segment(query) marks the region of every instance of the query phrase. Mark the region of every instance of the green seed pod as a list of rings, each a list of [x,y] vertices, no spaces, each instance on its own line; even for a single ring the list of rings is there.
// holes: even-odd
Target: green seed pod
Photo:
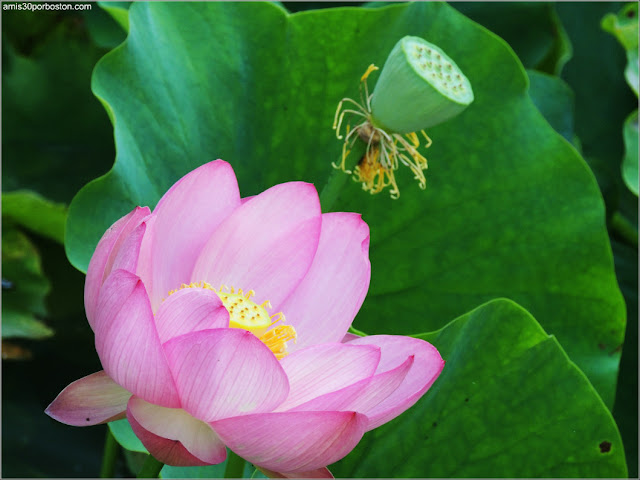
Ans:
[[[372,120],[375,125],[389,131],[400,133],[416,132],[443,122],[461,113],[474,99],[470,82],[454,62],[438,47],[418,37],[405,36],[393,48],[386,61],[372,95],[371,104]]]

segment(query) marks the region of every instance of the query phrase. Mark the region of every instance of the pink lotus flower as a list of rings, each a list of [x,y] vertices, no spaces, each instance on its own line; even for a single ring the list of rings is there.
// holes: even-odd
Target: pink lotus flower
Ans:
[[[370,279],[369,228],[357,213],[321,213],[317,192],[312,184],[294,182],[277,185],[254,197],[241,199],[231,165],[219,160],[203,165],[182,178],[163,196],[152,214],[148,207],[137,208],[116,222],[102,237],[89,264],[85,287],[85,308],[104,370],[75,381],[63,390],[45,411],[54,419],[73,426],[94,425],[126,417],[148,451],[165,464],[185,466],[215,464],[226,460],[226,447],[270,474],[286,476],[330,476],[326,466],[342,458],[354,448],[364,433],[392,419],[414,404],[436,379],[445,364],[434,346],[410,337],[379,335],[359,338],[346,333],[366,295]]]

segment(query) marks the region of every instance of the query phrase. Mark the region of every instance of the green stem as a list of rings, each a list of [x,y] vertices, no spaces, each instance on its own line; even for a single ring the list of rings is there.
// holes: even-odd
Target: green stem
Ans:
[[[613,214],[611,221],[611,227],[613,231],[627,243],[633,247],[638,248],[638,232],[631,223],[631,222],[618,212]]]
[[[107,433],[105,439],[105,443],[102,464],[100,474],[100,478],[114,478],[115,464],[118,454],[119,446],[111,432],[110,428],[107,425]]]
[[[245,460],[230,450],[228,450],[227,463],[224,478],[243,478],[245,462]]]
[[[320,199],[323,212],[329,212],[339,197],[344,186],[350,178],[350,175],[339,169],[333,169],[329,176],[327,183],[320,194]],[[352,149],[345,161],[345,169],[349,171],[353,170],[364,154],[366,150],[366,143],[357,138]]]
[[[151,455],[149,455],[137,475],[137,478],[158,478],[160,472],[164,465],[164,464],[156,459]]]
[[[367,334],[357,329],[352,326],[350,326],[348,332],[362,337],[367,336]]]

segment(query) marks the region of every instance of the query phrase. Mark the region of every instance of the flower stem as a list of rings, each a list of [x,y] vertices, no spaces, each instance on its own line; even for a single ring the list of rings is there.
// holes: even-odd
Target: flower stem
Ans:
[[[158,478],[160,472],[164,465],[163,463],[157,460],[151,455],[149,455],[137,475],[137,478]]]
[[[239,456],[229,449],[228,450],[227,463],[224,478],[243,478],[245,462],[245,460]]]
[[[636,248],[638,247],[638,232],[631,223],[631,222],[618,212],[615,212],[611,220],[611,227],[614,232],[629,245]]]
[[[337,199],[338,199],[343,188],[351,176],[340,169],[333,169],[329,176],[327,183],[320,194],[320,200],[323,212],[330,212]],[[351,152],[345,161],[345,169],[352,172],[359,161],[366,151],[366,144],[357,138],[354,144]]]
[[[356,335],[362,337],[367,336],[367,334],[357,329],[352,326],[350,326],[348,330],[348,332]]]
[[[110,429],[107,425],[107,433],[106,433],[104,450],[102,464],[100,474],[100,478],[114,478],[115,464],[117,458],[119,445],[112,434]]]

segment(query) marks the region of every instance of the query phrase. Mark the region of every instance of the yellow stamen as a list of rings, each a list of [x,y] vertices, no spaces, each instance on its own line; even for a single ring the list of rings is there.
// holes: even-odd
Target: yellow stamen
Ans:
[[[392,186],[390,193],[392,198],[397,198],[399,193],[392,167],[386,166],[380,161],[380,150],[378,146],[372,146],[370,150],[364,155],[354,170],[354,179],[359,182],[362,182],[362,189],[372,194],[380,193],[386,186]]]
[[[406,134],[406,137],[412,142],[414,147],[419,147],[420,143],[417,136],[415,132],[411,132],[411,133]]]
[[[373,71],[379,70],[379,68],[373,64],[371,64],[362,76],[360,81],[363,82],[364,82]]]
[[[297,337],[295,329],[291,326],[282,324],[286,319],[282,312],[270,315],[267,310],[272,308],[270,301],[266,300],[259,305],[252,301],[251,297],[255,296],[255,291],[251,290],[245,293],[242,289],[235,290],[235,288],[222,285],[217,289],[206,282],[195,282],[188,284],[182,284],[180,288],[169,292],[169,296],[184,288],[199,288],[214,291],[218,296],[229,313],[229,327],[247,330],[252,333],[267,345],[279,360],[288,354],[286,342],[293,339],[295,341]],[[277,322],[281,322],[279,326],[273,327]]]
[[[279,360],[288,355],[287,346],[287,342],[291,340],[296,341],[297,337],[295,329],[289,325],[280,325],[266,332],[258,338],[274,353],[274,354],[278,360]]]
[[[424,136],[427,141],[427,144],[425,144],[424,148],[428,148],[432,145],[432,141],[430,138],[426,133],[424,130],[421,130],[422,135]]]

